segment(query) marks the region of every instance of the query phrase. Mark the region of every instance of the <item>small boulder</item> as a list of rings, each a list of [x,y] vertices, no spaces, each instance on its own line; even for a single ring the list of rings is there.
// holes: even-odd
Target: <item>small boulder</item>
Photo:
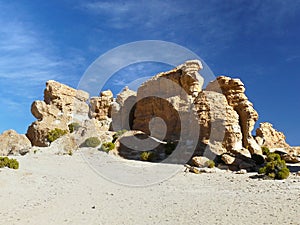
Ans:
[[[4,131],[0,136],[0,155],[5,156],[12,154],[15,155],[20,155],[18,154],[24,155],[29,151],[31,147],[31,143],[28,138],[24,135],[22,134],[18,134],[16,131],[12,130],[6,130],[8,131]]]

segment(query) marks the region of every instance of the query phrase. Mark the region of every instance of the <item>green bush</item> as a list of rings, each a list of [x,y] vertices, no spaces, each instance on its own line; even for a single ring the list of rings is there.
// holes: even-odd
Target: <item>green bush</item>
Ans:
[[[103,143],[101,147],[102,150],[106,152],[108,152],[114,149],[115,148],[115,144],[111,142],[105,142],[107,143]]]
[[[98,138],[99,137],[89,137],[91,138],[87,138],[85,141],[85,146],[90,147],[94,147],[92,148],[99,146],[101,142]]]
[[[9,168],[14,169],[18,169],[19,167],[19,162],[15,159],[10,159],[7,157],[0,157],[0,168],[8,167]]]
[[[116,132],[113,136],[112,144],[113,143],[115,143],[118,138],[122,135],[128,131],[125,129],[121,130],[120,130]]]
[[[259,169],[259,174],[264,174],[273,179],[286,179],[289,175],[290,172],[286,165],[285,161],[281,159],[279,154],[273,153],[269,153],[266,160],[267,162],[265,166]]]
[[[269,155],[270,153],[270,151],[268,147],[264,146],[262,146],[261,149],[263,154],[265,155]]]
[[[63,130],[58,128],[55,128],[55,129],[48,132],[47,138],[50,143],[54,141],[64,135],[68,133],[68,131],[67,130]]]
[[[155,153],[154,152],[146,151],[144,153],[143,151],[140,155],[140,159],[143,161],[153,161],[155,156]]]
[[[68,125],[68,126],[70,133],[74,133],[73,132],[78,130],[80,128],[80,124],[76,122],[74,122]]]
[[[209,161],[205,162],[205,166],[209,168],[214,168],[215,166],[215,162],[212,160],[207,160]]]
[[[165,154],[167,155],[171,155],[174,150],[175,150],[176,146],[176,144],[172,142],[167,142],[167,144],[165,146]]]

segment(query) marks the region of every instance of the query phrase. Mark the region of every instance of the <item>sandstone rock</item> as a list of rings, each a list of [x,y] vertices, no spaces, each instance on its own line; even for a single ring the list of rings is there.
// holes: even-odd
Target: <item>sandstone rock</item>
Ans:
[[[243,136],[243,146],[250,150],[251,154],[262,154],[260,147],[254,139],[251,133],[254,127],[255,122],[258,120],[258,113],[254,110],[253,105],[248,99],[245,94],[245,88],[243,83],[238,79],[234,79],[224,76],[220,76],[214,81],[208,84],[206,88],[207,91],[213,91],[221,93],[225,95],[229,105],[233,107],[234,110],[238,113],[242,132]]]
[[[79,147],[79,146],[76,140],[74,133],[69,133],[63,136],[51,143],[50,148],[49,146],[49,151],[56,154],[67,154],[72,155],[74,151],[76,151]]]
[[[104,120],[100,121],[96,119],[88,119],[84,121],[83,121],[81,126],[78,130],[74,132],[74,136],[77,144],[79,146],[84,143],[87,138],[94,137],[99,137],[99,138],[103,143],[106,142],[111,142],[113,138],[112,137],[114,133],[109,131],[108,130],[110,124],[110,120]]]
[[[253,170],[256,166],[255,161],[242,155],[240,155],[232,156],[227,154],[223,154],[221,158],[223,162],[227,165],[233,166],[237,168],[229,168],[232,170],[243,169],[247,169],[245,170],[249,171]]]
[[[208,91],[201,91],[198,95],[194,101],[194,105],[197,112],[198,117],[198,121],[200,128],[200,135],[199,140],[203,143],[207,145],[206,150],[203,154],[208,156],[213,157],[210,152],[216,155],[220,155],[227,152],[239,153],[244,155],[249,156],[250,154],[248,150],[243,148],[242,143],[242,133],[239,124],[239,117],[232,107],[228,105],[227,101],[224,95],[216,92]]]
[[[20,154],[23,155],[30,151],[31,146],[31,143],[26,136],[22,134],[18,134],[16,131],[12,130],[6,130],[8,131],[4,131],[0,136],[0,155],[2,156],[6,156],[11,154],[16,155]]]
[[[180,137],[187,136],[189,129],[191,132],[191,127],[196,120],[191,117],[195,116],[191,111],[192,101],[201,89],[203,84],[203,78],[199,75],[198,70],[202,69],[201,61],[193,60],[185,63],[168,72],[160,73],[142,84],[139,88],[137,94],[137,102],[134,116],[133,129],[142,131],[161,140],[179,140]],[[180,133],[186,133],[186,135],[180,135]]]
[[[32,103],[31,110],[32,114],[37,118],[37,121],[33,122],[28,128],[26,135],[33,145],[43,147],[50,145],[47,139],[48,132],[56,128],[64,130],[68,130],[68,124],[74,121],[80,121],[88,118],[88,114],[89,108],[86,102],[89,96],[86,92],[74,89],[58,82],[50,80],[46,84],[46,88],[44,92],[44,101],[36,101]]]
[[[265,146],[271,149],[274,148],[289,148],[290,146],[286,143],[285,136],[282,132],[280,132],[273,128],[273,125],[270,123],[260,123],[260,127],[256,129],[256,138],[257,140],[261,139],[261,141],[259,141],[261,146]]]
[[[125,87],[120,94],[117,95],[116,102],[113,102],[111,106],[112,127],[114,131],[122,130],[124,129],[129,130],[131,129],[133,124],[133,120],[136,103],[136,92],[131,90],[126,87]]]
[[[110,110],[111,104],[113,100],[113,93],[109,90],[108,90],[100,93],[100,97],[91,97],[90,100],[90,107],[89,114],[90,118],[94,118],[98,120],[106,120],[109,116],[110,118]]]
[[[202,156],[195,156],[197,157],[193,157],[192,160],[194,166],[199,167],[206,167],[206,164],[210,159],[207,158]]]

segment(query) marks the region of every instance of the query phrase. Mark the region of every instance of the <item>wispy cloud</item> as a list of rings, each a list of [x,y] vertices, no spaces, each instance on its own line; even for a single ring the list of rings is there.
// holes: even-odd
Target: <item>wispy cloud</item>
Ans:
[[[9,108],[11,108],[13,112],[17,105],[20,106],[25,103],[30,107],[31,102],[35,96],[37,97],[42,95],[41,91],[46,81],[52,79],[64,80],[65,76],[61,67],[66,66],[66,61],[56,55],[55,48],[51,42],[34,26],[34,23],[27,19],[26,22],[22,20],[22,12],[19,12],[19,16],[15,17],[13,6],[9,7],[9,4],[0,4],[0,10],[6,13],[0,13],[0,94],[2,106]]]
[[[82,3],[81,8],[93,14],[98,15],[107,16],[106,22],[113,28],[121,29],[130,27],[135,26],[142,23],[144,27],[152,28],[159,24],[163,21],[165,22],[172,17],[176,17],[184,14],[184,11],[187,5],[183,4],[179,7],[171,1],[163,1],[155,0],[146,2],[144,1],[140,2],[132,1],[104,1],[88,2]]]

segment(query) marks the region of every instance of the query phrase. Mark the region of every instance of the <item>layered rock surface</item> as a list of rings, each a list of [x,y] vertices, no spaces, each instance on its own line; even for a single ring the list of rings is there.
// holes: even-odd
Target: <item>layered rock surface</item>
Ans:
[[[254,128],[255,123],[258,119],[258,114],[254,108],[252,103],[250,102],[245,94],[245,88],[243,84],[240,79],[233,79],[229,77],[224,76],[220,76],[214,81],[208,84],[206,88],[207,91],[212,91],[219,92],[225,95],[228,103],[238,113],[239,117],[240,124],[243,136],[243,146],[249,149],[252,154],[262,154],[260,147],[254,139],[252,135],[252,132]]]

